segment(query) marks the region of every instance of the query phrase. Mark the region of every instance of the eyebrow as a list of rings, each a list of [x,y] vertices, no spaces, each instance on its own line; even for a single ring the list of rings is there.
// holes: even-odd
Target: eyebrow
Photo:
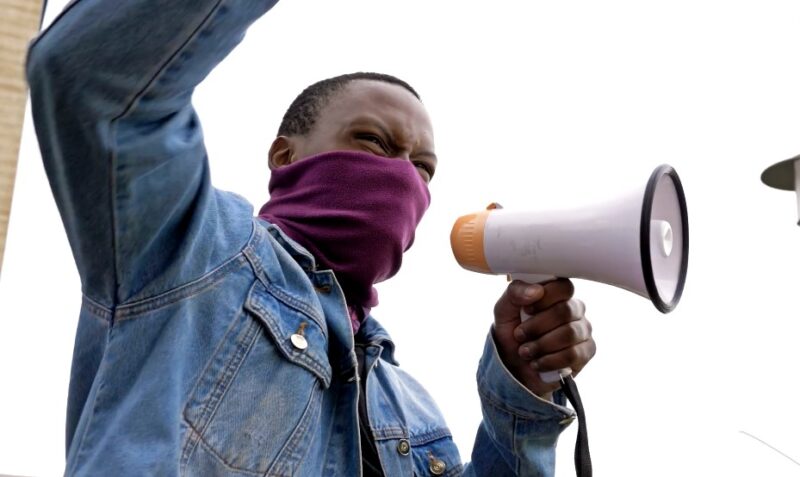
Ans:
[[[361,122],[365,122],[371,124],[377,128],[387,137],[393,138],[395,136],[386,129],[381,121],[373,118],[365,117],[361,117],[354,121],[353,120],[353,124],[357,124]],[[426,156],[433,160],[434,163],[438,164],[438,158],[434,152],[426,150],[416,152],[415,156]]]

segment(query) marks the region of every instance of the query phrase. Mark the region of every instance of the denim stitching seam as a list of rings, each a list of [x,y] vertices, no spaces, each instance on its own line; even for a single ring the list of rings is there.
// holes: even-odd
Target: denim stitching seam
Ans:
[[[318,400],[318,386],[312,386],[311,393],[308,403],[298,424],[281,451],[277,454],[274,464],[267,470],[267,475],[272,475],[273,470],[281,475],[293,475],[292,468],[301,460],[305,453],[297,452],[301,447],[301,442],[306,437],[310,424],[314,417],[318,415],[319,408],[316,404]],[[287,454],[285,458],[283,454]]]
[[[215,382],[203,412],[199,421],[201,433],[204,432],[216,413],[217,410],[233,379],[237,373],[246,356],[249,352],[256,340],[258,326],[251,321],[242,338],[236,345],[233,356],[229,360],[219,379]]]
[[[220,461],[224,466],[233,471],[253,475],[259,476],[263,476],[265,474],[262,472],[239,468],[232,465],[226,461],[224,457],[219,454],[203,437],[198,435],[198,440],[200,445],[207,451]]]
[[[134,110],[137,103],[150,89],[153,85],[157,84],[166,72],[180,61],[181,54],[192,46],[194,41],[199,37],[201,32],[208,28],[222,4],[222,0],[213,5],[194,31],[189,34],[184,43],[177,48],[162,65],[157,68],[150,79],[141,90],[132,94],[129,101],[120,114],[112,119],[109,124],[109,140],[111,144],[109,157],[110,171],[116,171],[118,167],[117,128],[118,122]],[[111,224],[112,230],[111,237],[112,261],[115,293],[114,302],[120,301],[119,290],[121,281],[118,244],[119,240],[118,219],[116,211],[117,199],[116,174],[109,172],[109,191]]]
[[[187,444],[182,455],[183,466],[187,465],[197,446],[196,440],[203,440],[203,434],[212,420],[219,406],[231,383],[255,342],[257,337],[258,325],[251,320],[247,320],[248,324],[240,339],[237,339],[232,356],[228,358],[225,367],[213,384],[210,392],[203,399],[204,403],[199,418],[190,420],[186,414],[188,409],[184,411],[183,418],[192,430],[197,434],[195,442]],[[193,396],[203,380],[202,374],[190,396]],[[209,367],[205,367],[204,373],[208,371]],[[227,332],[222,341],[228,337]],[[212,361],[217,356],[216,351]],[[183,408],[188,408],[188,402]],[[193,399],[189,397],[189,402]]]
[[[557,410],[547,414],[533,411],[525,411],[506,405],[503,401],[489,393],[480,389],[479,390],[479,394],[487,404],[501,412],[529,420],[558,419],[563,419],[570,416],[569,415],[559,410]]]
[[[270,293],[286,305],[306,315],[317,323],[327,339],[327,332],[323,325],[324,319],[320,317],[315,309],[303,301],[298,299],[272,283],[266,276],[262,262],[252,245],[248,245],[243,251],[243,254],[250,263],[253,268],[254,272]],[[256,227],[259,239],[261,239],[262,229]]]
[[[150,298],[119,306],[116,310],[116,320],[120,321],[133,319],[142,314],[160,309],[180,301],[197,295],[212,287],[225,278],[230,270],[244,264],[244,259],[241,252],[199,278],[195,280]]]
[[[95,317],[106,324],[110,324],[112,320],[113,312],[109,309],[101,305],[87,296],[82,294],[82,302],[83,306],[86,310],[90,312],[91,316]]]
[[[326,328],[323,324],[324,322],[323,318],[319,316],[314,308],[299,300],[295,297],[274,285],[270,284],[265,288],[274,296],[286,305],[304,314],[317,323],[327,341],[328,338]]]

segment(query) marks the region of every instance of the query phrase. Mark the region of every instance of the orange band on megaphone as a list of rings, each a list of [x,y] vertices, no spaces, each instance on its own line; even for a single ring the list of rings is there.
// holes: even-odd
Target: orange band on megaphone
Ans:
[[[486,221],[491,210],[486,210],[475,213],[462,216],[457,219],[451,231],[451,248],[458,263],[464,268],[472,271],[484,273],[492,273],[485,256],[484,245],[484,231]]]

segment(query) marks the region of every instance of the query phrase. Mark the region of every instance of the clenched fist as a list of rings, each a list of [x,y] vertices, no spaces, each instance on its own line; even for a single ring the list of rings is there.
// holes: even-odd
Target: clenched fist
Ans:
[[[594,355],[596,351],[591,324],[585,317],[585,305],[579,300],[573,298],[574,288],[569,279],[557,279],[543,284],[529,284],[518,280],[511,282],[495,306],[494,338],[501,358],[516,379],[540,397],[549,399],[552,392],[559,387],[559,383],[546,383],[541,380],[539,373],[567,368],[571,368],[573,375],[577,375]],[[521,321],[521,310],[531,317],[527,320]]]

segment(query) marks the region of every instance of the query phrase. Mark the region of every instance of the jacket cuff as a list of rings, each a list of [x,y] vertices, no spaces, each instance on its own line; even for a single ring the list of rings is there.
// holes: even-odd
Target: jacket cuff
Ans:
[[[559,433],[576,418],[575,412],[566,406],[566,399],[561,389],[554,391],[552,401],[541,398],[532,392],[516,379],[503,363],[499,355],[494,339],[492,330],[487,337],[483,355],[480,362],[477,375],[478,389],[481,397],[494,407],[498,409],[528,420],[552,420],[554,425],[551,429]]]

